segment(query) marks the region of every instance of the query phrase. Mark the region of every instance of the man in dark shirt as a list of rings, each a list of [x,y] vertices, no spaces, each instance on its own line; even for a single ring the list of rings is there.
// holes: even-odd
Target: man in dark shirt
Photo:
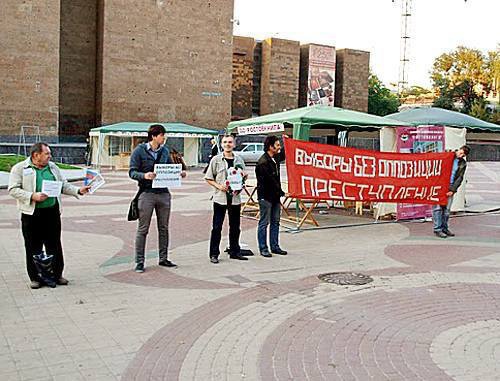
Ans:
[[[281,188],[280,173],[280,164],[285,158],[284,152],[282,152],[279,139],[275,136],[269,136],[265,139],[264,146],[264,153],[258,161],[255,169],[257,180],[257,190],[260,212],[260,217],[258,225],[258,242],[260,254],[265,257],[272,257],[272,253],[282,255],[287,255],[286,251],[281,249],[279,245],[280,203],[280,198],[285,195]],[[267,229],[270,224],[270,243],[271,253],[269,250],[267,243]]]
[[[145,251],[146,239],[149,229],[153,211],[155,209],[157,220],[159,243],[159,265],[167,267],[177,267],[168,258],[169,233],[168,229],[171,206],[171,196],[168,188],[153,188],[152,183],[156,176],[154,169],[155,164],[171,164],[169,149],[164,145],[166,129],[161,125],[157,124],[150,126],[148,133],[148,143],[139,144],[132,153],[130,161],[129,173],[129,177],[137,181],[141,192],[138,200],[139,218],[135,244],[135,256],[136,264],[135,271],[139,273],[144,273]],[[181,176],[186,177],[186,172],[182,171]]]
[[[453,164],[449,190],[446,194],[448,198],[446,205],[434,205],[432,209],[433,217],[433,229],[436,236],[440,238],[446,238],[450,236],[454,236],[456,235],[449,230],[448,223],[449,217],[454,195],[457,192],[463,181],[467,164],[466,160],[464,158],[470,153],[470,146],[465,145],[455,151],[455,156]]]
[[[209,162],[203,171],[204,175],[206,173],[209,167],[211,159],[219,154],[219,149],[216,140],[212,138],[210,142],[211,142],[211,152],[209,156]]]

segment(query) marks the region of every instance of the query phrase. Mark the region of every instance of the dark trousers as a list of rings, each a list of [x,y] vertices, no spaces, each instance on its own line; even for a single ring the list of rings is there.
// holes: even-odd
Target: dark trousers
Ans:
[[[45,247],[45,252],[49,255],[53,255],[52,266],[56,280],[62,276],[64,265],[63,252],[61,242],[61,222],[59,205],[49,208],[37,208],[33,215],[21,214],[22,231],[24,240],[26,255],[26,265],[28,274],[31,281],[39,281],[38,273],[33,259],[33,255],[40,254]]]
[[[229,243],[230,255],[236,255],[240,253],[239,239],[240,233],[240,215],[241,205],[222,205],[217,203],[213,203],[213,221],[210,242],[210,251],[209,253],[210,257],[218,257],[220,253],[219,247],[220,245],[222,229],[225,217],[226,210],[229,216]]]

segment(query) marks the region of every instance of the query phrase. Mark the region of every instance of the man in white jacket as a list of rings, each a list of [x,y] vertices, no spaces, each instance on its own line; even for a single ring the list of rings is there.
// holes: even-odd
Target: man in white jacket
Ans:
[[[45,143],[36,143],[31,148],[30,157],[14,166],[10,173],[8,190],[10,195],[17,200],[17,206],[21,214],[22,231],[25,243],[27,272],[31,281],[30,288],[37,289],[43,285],[39,275],[33,256],[41,253],[44,247],[47,254],[53,256],[52,266],[55,282],[60,285],[67,285],[68,281],[62,276],[64,266],[63,253],[61,242],[61,197],[50,197],[42,192],[43,181],[57,181],[62,182],[61,193],[77,197],[87,193],[90,187],[86,186],[79,188],[70,184],[65,180],[56,164],[50,161],[51,157],[50,147]]]

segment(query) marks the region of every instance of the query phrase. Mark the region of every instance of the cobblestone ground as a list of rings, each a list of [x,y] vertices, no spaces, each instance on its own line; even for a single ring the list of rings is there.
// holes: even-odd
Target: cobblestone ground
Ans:
[[[289,256],[251,257],[249,261],[232,261],[222,254],[220,265],[209,264],[207,251],[211,217],[209,191],[199,170],[193,170],[181,189],[174,190],[171,223],[171,259],[180,266],[174,270],[157,267],[156,234],[153,221],[148,243],[145,274],[133,273],[133,244],[136,225],[124,219],[135,186],[123,172],[104,173],[108,184],[94,195],[79,200],[64,198],[63,240],[69,286],[31,290],[27,287],[22,240],[16,206],[4,190],[0,192],[0,293],[0,380],[299,380],[500,380],[500,214],[474,214],[451,219],[451,227],[457,236],[443,240],[433,237],[431,223],[384,224],[281,234],[282,246],[289,251]],[[500,206],[500,163],[470,163],[467,201],[470,207],[484,210]],[[319,281],[317,274],[347,270],[372,276],[373,282],[359,286],[339,286]],[[243,219],[241,240],[256,252],[255,220]]]

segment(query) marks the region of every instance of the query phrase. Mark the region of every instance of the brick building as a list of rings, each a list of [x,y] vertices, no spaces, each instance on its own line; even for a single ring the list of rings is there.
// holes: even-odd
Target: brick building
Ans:
[[[262,56],[260,96],[260,114],[263,115],[281,111],[285,109],[293,109],[298,107],[299,78],[300,58],[300,45],[298,41],[294,41],[274,38],[270,38],[262,41]]]
[[[215,129],[224,128],[230,120],[231,104],[231,81],[233,0],[210,1],[206,0],[177,1],[157,0],[141,0],[134,3],[134,12],[122,1],[101,1],[99,31],[98,99],[96,112],[99,124],[107,124],[122,120],[147,121],[177,121]]]
[[[18,134],[22,125],[38,124],[44,127],[44,135],[58,136],[59,81],[60,14],[60,1],[30,2],[20,2],[16,0],[2,0],[0,22],[0,49],[1,53],[0,63],[0,137],[4,137]]]
[[[253,85],[254,81],[254,61],[255,39],[248,37],[243,37],[233,36],[233,64],[232,68],[233,72],[232,79],[232,105],[231,116],[233,120],[250,118],[252,114],[253,97],[254,89]]]
[[[335,106],[358,111],[368,112],[368,88],[369,64],[370,52],[348,49],[337,50],[336,61],[335,99]]]
[[[11,0],[3,0],[0,21],[0,48],[2,55],[0,69],[1,90],[0,95],[0,137],[2,141],[16,140],[22,125],[39,125],[44,138],[50,141],[84,139],[92,127],[126,120],[141,121],[178,121],[211,128],[223,129],[231,117],[231,76],[233,0],[180,2],[165,0],[137,0],[131,13],[129,3],[121,1],[77,0],[65,1],[55,0],[22,2]]]

